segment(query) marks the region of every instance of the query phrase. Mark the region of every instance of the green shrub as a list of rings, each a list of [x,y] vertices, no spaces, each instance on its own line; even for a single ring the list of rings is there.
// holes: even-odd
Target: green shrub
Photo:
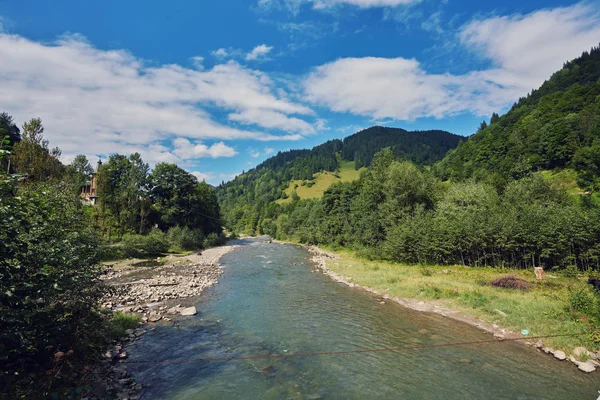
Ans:
[[[158,256],[168,251],[169,243],[163,232],[158,229],[154,229],[147,235],[129,235],[124,238],[121,245],[123,253],[126,257],[137,257],[142,258]]]
[[[29,185],[19,188],[0,182],[0,385],[2,398],[42,398],[69,381],[71,373],[81,367],[102,345],[103,339],[101,333],[102,320],[97,310],[98,304],[106,289],[99,278],[100,271],[96,266],[99,259],[100,240],[82,209],[81,201],[73,196],[69,188],[59,184]]]
[[[579,287],[570,291],[568,299],[568,302],[571,309],[585,315],[586,316],[595,320],[600,320],[600,296],[590,288],[586,287]]]
[[[228,240],[227,239],[223,234],[219,235],[213,232],[209,234],[208,234],[204,242],[204,248],[207,248],[219,246],[224,244]]]
[[[141,318],[138,314],[130,313],[125,313],[116,311],[112,316],[106,323],[105,329],[108,337],[114,340],[122,337],[126,335],[125,331],[129,329],[135,329],[139,324]]]
[[[201,229],[192,229],[185,227],[176,226],[169,229],[167,233],[167,237],[171,247],[177,250],[199,250],[203,248],[205,238]]]

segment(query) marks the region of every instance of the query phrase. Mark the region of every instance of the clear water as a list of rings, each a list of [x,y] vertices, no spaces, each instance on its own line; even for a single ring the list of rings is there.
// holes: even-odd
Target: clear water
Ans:
[[[489,335],[469,326],[438,316],[411,311],[392,303],[381,305],[375,296],[333,282],[315,270],[304,249],[292,245],[270,244],[261,239],[241,240],[242,246],[221,259],[226,268],[219,284],[211,289],[197,305],[200,314],[179,321],[179,326],[160,326],[129,348],[131,360],[186,359],[369,349],[490,339]],[[600,388],[600,376],[582,374],[569,362],[560,363],[518,343],[493,344],[388,352],[232,361],[204,361],[189,363],[150,363],[130,364],[129,368],[146,388],[142,392],[143,399],[596,399]]]

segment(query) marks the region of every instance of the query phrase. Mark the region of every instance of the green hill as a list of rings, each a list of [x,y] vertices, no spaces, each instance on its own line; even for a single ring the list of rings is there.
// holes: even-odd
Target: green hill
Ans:
[[[503,116],[494,115],[489,126],[482,124],[482,129],[452,151],[434,168],[435,172],[443,179],[461,180],[473,177],[480,180],[505,181],[521,178],[531,172],[567,168],[574,168],[578,173],[578,184],[587,189],[599,189],[598,178],[600,171],[600,51],[598,47],[567,63],[538,89],[519,101]]]
[[[308,150],[293,150],[282,152],[266,160],[255,168],[240,175],[233,180],[217,187],[217,195],[224,215],[230,226],[236,226],[239,231],[254,232],[264,213],[271,212],[270,204],[290,202],[295,193],[302,199],[319,198],[333,183],[358,179],[361,168],[369,166],[375,154],[385,148],[390,148],[395,156],[422,166],[431,165],[442,159],[447,152],[456,147],[463,137],[439,130],[410,132],[403,129],[375,126],[359,132],[342,140],[332,140]]]

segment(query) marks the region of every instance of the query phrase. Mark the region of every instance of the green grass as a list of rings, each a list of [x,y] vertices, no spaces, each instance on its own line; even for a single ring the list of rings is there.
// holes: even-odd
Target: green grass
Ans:
[[[109,338],[113,339],[117,339],[126,335],[125,331],[129,329],[134,329],[140,324],[141,318],[138,314],[130,313],[117,312],[113,312],[112,318],[109,319],[106,324],[106,327]]]
[[[542,176],[548,181],[555,187],[559,188],[564,189],[571,195],[579,195],[584,191],[580,188],[579,188],[576,182],[577,176],[577,172],[572,169],[564,168],[566,169],[561,169],[549,170],[541,171]]]
[[[585,318],[570,310],[569,297],[572,290],[577,289],[589,290],[585,282],[577,279],[561,277],[549,278],[543,281],[536,281],[532,271],[503,270],[488,268],[471,268],[460,266],[414,266],[359,259],[349,251],[339,253],[340,260],[328,260],[327,267],[357,284],[375,289],[380,293],[396,297],[429,301],[473,316],[516,332],[526,329],[534,336],[573,333],[591,330],[590,324],[586,322]],[[598,350],[598,343],[594,343],[586,336],[545,339],[544,344],[570,353],[576,346],[584,346],[590,349]],[[485,284],[493,279],[506,274],[514,274],[528,282],[531,288],[528,292],[493,287]]]
[[[289,197],[294,190],[301,199],[310,199],[322,197],[325,191],[333,184],[339,182],[348,182],[358,180],[360,176],[360,174],[364,169],[355,170],[355,165],[353,161],[341,161],[339,170],[335,173],[329,172],[321,172],[313,174],[313,180],[314,184],[309,188],[308,183],[312,181],[297,180],[291,181],[288,188],[284,191]],[[277,203],[283,204],[291,202],[291,196],[286,199],[277,200]]]

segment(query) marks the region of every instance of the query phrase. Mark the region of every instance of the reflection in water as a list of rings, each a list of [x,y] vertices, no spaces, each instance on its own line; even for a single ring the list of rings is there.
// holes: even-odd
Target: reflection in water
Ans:
[[[380,305],[372,295],[333,282],[321,274],[312,272],[307,252],[298,246],[265,243],[262,239],[242,240],[245,245],[224,257],[225,272],[218,285],[210,289],[198,305],[199,315],[181,320],[178,327],[161,326],[130,347],[131,360],[160,359],[192,359],[212,357],[236,357],[292,353],[307,353],[420,345],[490,339],[488,335],[476,329],[440,316],[414,312],[393,304]],[[146,388],[142,393],[144,399],[519,399],[595,399],[600,386],[597,377],[580,373],[570,364],[557,362],[517,343],[495,344],[387,352],[229,361],[201,361],[190,363],[131,364],[130,369]]]

